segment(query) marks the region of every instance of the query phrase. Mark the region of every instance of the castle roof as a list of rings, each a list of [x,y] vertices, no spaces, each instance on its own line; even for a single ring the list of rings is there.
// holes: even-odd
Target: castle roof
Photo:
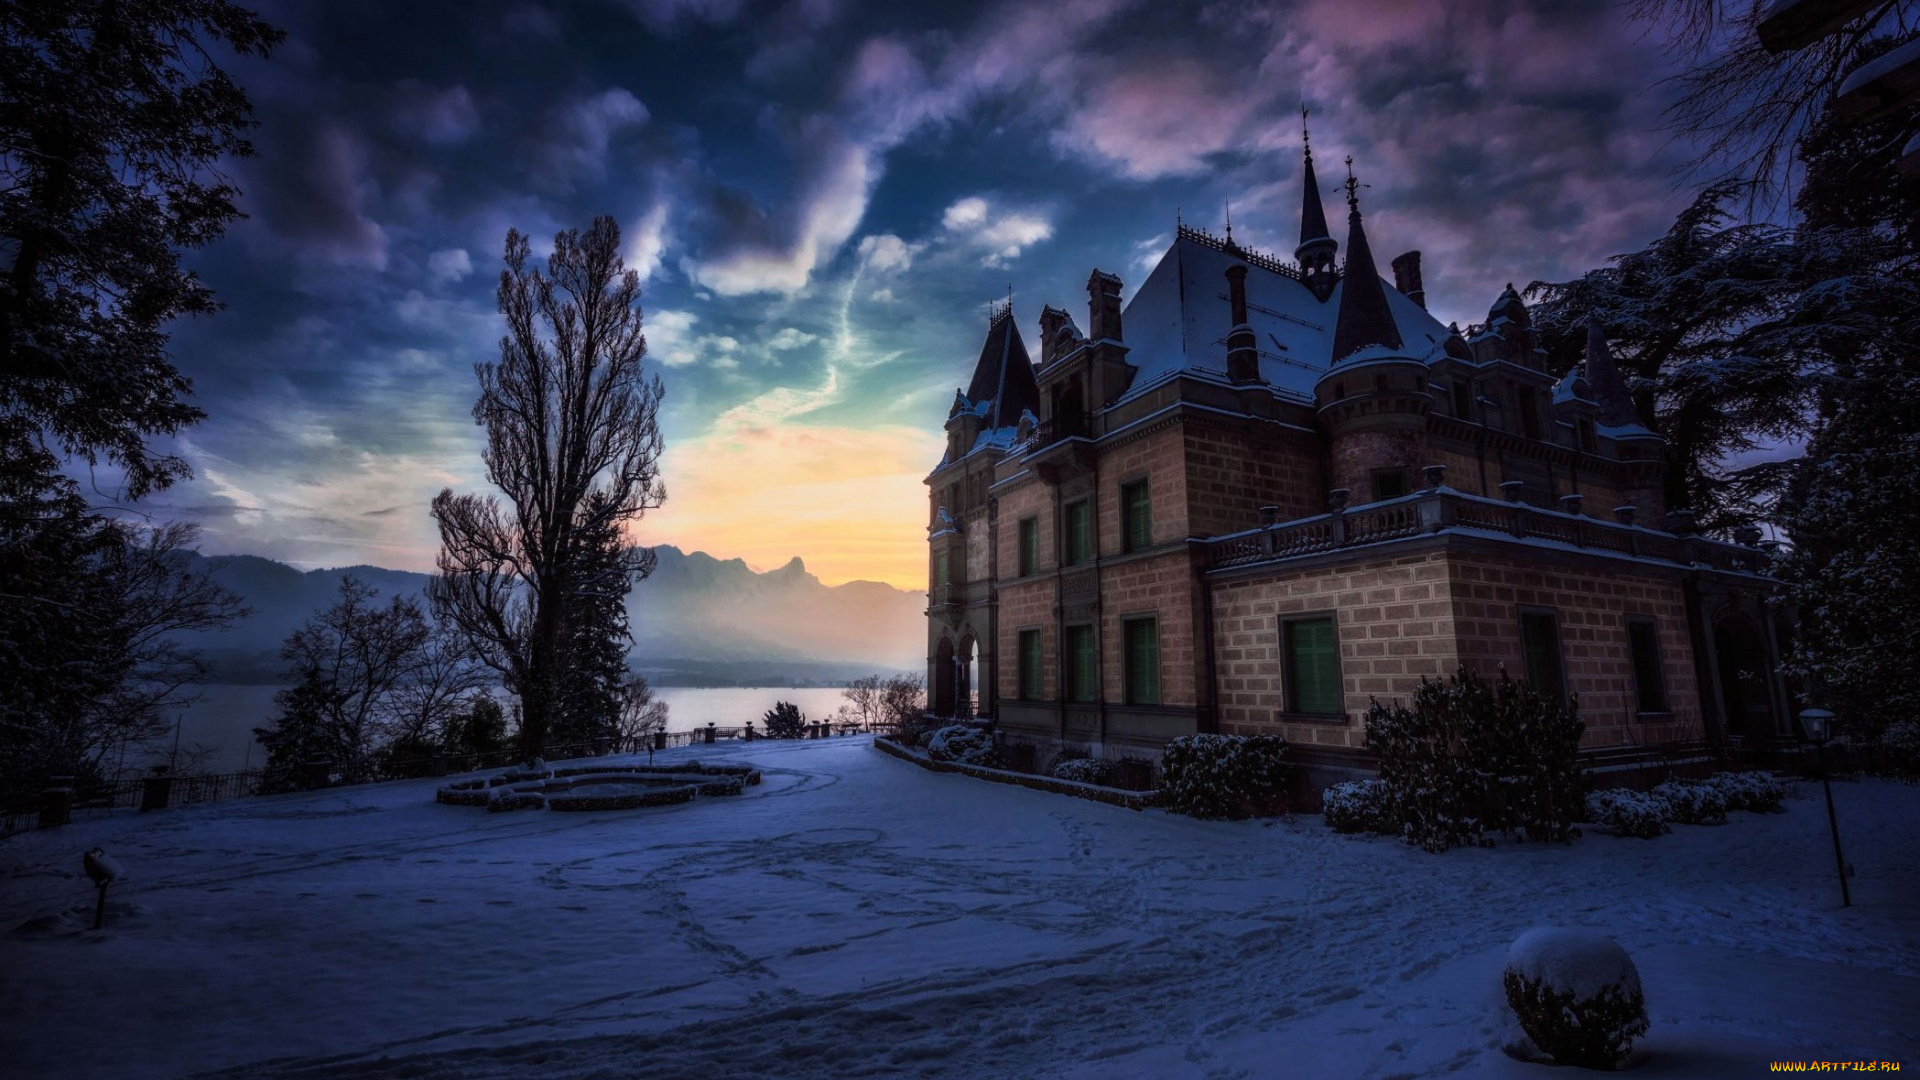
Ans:
[[[1204,232],[1183,226],[1165,255],[1145,279],[1125,309],[1127,360],[1140,369],[1133,382],[1135,392],[1178,370],[1226,373],[1226,336],[1233,326],[1225,269],[1239,262],[1247,265],[1248,320],[1255,334],[1261,376],[1281,394],[1311,402],[1316,381],[1333,365],[1335,321],[1351,278],[1342,279],[1323,304],[1300,279],[1294,265],[1232,246]],[[1447,326],[1373,274],[1385,314],[1399,337],[1401,354],[1416,359],[1437,358],[1448,335]]]
[[[1304,179],[1302,215],[1299,246],[1303,248],[1313,241],[1326,241],[1331,239],[1310,152],[1304,155],[1303,173]]]
[[[1031,360],[1012,315],[1011,303],[994,314],[966,395],[969,402],[982,410],[986,429],[1010,428],[1017,423],[1023,411],[1038,411],[1039,394]]]
[[[1396,353],[1403,348],[1403,340],[1385,296],[1385,286],[1376,269],[1364,230],[1357,200],[1350,200],[1348,255],[1331,354],[1332,362],[1337,363],[1370,346],[1377,346]]]

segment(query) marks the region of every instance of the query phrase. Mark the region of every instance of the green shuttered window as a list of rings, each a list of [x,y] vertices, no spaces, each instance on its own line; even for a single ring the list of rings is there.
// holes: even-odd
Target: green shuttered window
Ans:
[[[1651,621],[1634,620],[1627,624],[1631,656],[1637,693],[1637,711],[1644,713],[1658,713],[1667,711],[1660,657],[1657,625]]]
[[[1560,646],[1555,615],[1551,612],[1522,612],[1521,617],[1521,641],[1526,680],[1542,695],[1553,700],[1561,700],[1564,696],[1561,672]]]
[[[1314,618],[1289,621],[1285,625],[1289,711],[1310,715],[1339,715],[1344,712],[1337,638],[1332,615]]]
[[[1065,508],[1065,542],[1064,561],[1068,566],[1090,561],[1093,556],[1092,532],[1089,503],[1084,499],[1068,504]]]
[[[1123,549],[1130,552],[1150,547],[1152,543],[1152,524],[1148,483],[1145,479],[1121,486],[1121,500],[1123,515]]]
[[[1138,618],[1125,621],[1124,625],[1127,701],[1131,704],[1160,704],[1160,679],[1157,622],[1156,618]]]
[[[1068,694],[1068,701],[1087,702],[1098,700],[1098,668],[1093,627],[1088,625],[1066,627]]]
[[[1018,524],[1018,572],[1020,576],[1027,576],[1037,572],[1039,560],[1038,518],[1028,517],[1020,520]]]
[[[1043,666],[1044,660],[1042,632],[1038,630],[1024,630],[1019,632],[1019,689],[1021,698],[1028,701],[1041,700],[1044,695],[1044,679]]]

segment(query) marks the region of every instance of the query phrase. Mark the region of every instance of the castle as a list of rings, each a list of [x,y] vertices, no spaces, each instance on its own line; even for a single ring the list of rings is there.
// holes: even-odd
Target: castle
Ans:
[[[1788,731],[1789,689],[1777,673],[1787,626],[1764,602],[1770,584],[1755,529],[1726,544],[1695,533],[1688,512],[1663,506],[1664,441],[1641,422],[1600,328],[1591,328],[1584,362],[1560,379],[1548,373],[1523,300],[1509,285],[1480,324],[1459,331],[1427,313],[1418,251],[1393,258],[1391,286],[1377,273],[1351,177],[1344,265],[1329,230],[1308,148],[1299,243],[1289,263],[1185,226],[1123,310],[1119,277],[1093,271],[1084,333],[1066,310],[1043,309],[1035,364],[1007,306],[995,310],[970,385],[952,401],[944,456],[926,480],[930,490],[929,709],[939,716],[991,718],[1003,745],[1110,757],[1153,756],[1169,739],[1198,732],[1282,735],[1328,775],[1366,767],[1362,718],[1370,699],[1407,699],[1420,682],[1466,666],[1491,677],[1498,666],[1553,694],[1576,693],[1593,751],[1705,738],[1762,740]]]

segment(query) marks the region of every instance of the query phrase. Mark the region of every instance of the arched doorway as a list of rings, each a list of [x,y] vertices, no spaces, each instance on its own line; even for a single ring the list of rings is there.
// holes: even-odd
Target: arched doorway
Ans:
[[[952,716],[955,700],[955,655],[952,639],[942,636],[937,645],[932,664],[932,682],[930,698],[930,711],[938,716]]]
[[[1724,612],[1715,618],[1713,626],[1716,673],[1724,710],[1723,720],[1729,737],[1768,738],[1778,732],[1768,685],[1769,670],[1768,655],[1758,629],[1751,619],[1738,613]]]

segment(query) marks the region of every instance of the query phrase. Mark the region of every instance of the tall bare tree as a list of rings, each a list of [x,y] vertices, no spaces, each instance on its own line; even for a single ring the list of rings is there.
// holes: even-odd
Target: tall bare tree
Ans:
[[[483,457],[489,479],[505,498],[443,491],[432,504],[443,542],[431,595],[437,616],[461,628],[521,702],[520,750],[527,758],[543,753],[562,694],[570,626],[589,598],[607,593],[598,547],[604,537],[662,503],[666,495],[657,470],[663,443],[656,417],[663,386],[641,370],[645,350],[638,275],[623,266],[618,225],[603,215],[583,234],[574,229],[559,233],[545,273],[529,266],[529,240],[510,229],[497,297],[506,325],[499,361],[475,366],[482,391],[472,414],[488,435]],[[630,581],[645,575],[647,552],[631,552],[613,571]]]

